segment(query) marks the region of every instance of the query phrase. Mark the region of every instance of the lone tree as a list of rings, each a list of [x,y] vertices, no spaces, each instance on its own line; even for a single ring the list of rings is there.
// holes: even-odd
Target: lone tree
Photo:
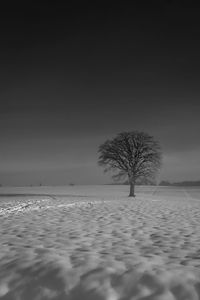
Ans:
[[[129,196],[135,197],[135,185],[138,180],[151,180],[155,178],[156,172],[160,169],[161,163],[161,149],[159,143],[155,141],[153,137],[143,132],[134,131],[130,132],[125,132],[119,133],[116,137],[111,140],[108,140],[101,145],[100,146],[98,151],[99,155],[99,159],[98,161],[99,165],[105,167],[104,172],[111,171],[118,172],[114,174],[113,179],[118,180],[129,178],[128,179],[130,186],[130,192]]]

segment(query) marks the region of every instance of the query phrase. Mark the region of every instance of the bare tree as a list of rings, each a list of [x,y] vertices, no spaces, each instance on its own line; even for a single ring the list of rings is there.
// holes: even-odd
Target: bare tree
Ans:
[[[155,178],[156,172],[160,169],[161,163],[161,149],[159,143],[155,141],[153,137],[143,132],[134,131],[130,132],[125,132],[119,133],[116,137],[111,140],[108,140],[101,145],[100,146],[98,151],[99,155],[99,165],[105,167],[105,172],[110,171],[118,172],[114,174],[113,179],[118,180],[129,178],[128,179],[130,186],[130,192],[129,196],[135,197],[135,185],[137,182],[137,180],[146,179],[151,179]]]

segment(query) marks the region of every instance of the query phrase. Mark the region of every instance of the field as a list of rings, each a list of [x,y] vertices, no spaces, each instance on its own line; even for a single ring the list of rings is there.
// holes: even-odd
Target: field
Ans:
[[[79,300],[83,299],[108,300],[172,300],[176,299],[185,300],[200,299],[200,188],[164,187],[136,187],[136,199],[127,197],[129,186],[101,186],[38,187],[0,188],[0,299],[9,300],[25,300],[58,299]]]

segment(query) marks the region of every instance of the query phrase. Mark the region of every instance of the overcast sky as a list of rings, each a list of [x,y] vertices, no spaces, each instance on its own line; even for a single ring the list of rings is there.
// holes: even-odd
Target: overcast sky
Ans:
[[[161,144],[164,155],[164,163],[160,178],[173,181],[184,180],[196,180],[200,179],[200,58],[200,28],[199,11],[189,1],[148,1],[149,5],[116,6],[109,7],[100,2],[92,6],[85,2],[79,7],[58,4],[58,3],[42,5],[33,4],[11,6],[1,10],[0,23],[0,96],[1,101],[0,118],[0,184],[67,184],[71,182],[79,184],[98,184],[111,182],[110,176],[104,174],[102,169],[97,166],[98,146],[108,138],[112,138],[121,131],[134,130],[141,130],[153,135]]]

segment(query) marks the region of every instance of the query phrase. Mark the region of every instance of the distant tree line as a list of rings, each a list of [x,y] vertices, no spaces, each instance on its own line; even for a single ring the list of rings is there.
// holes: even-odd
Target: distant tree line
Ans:
[[[162,181],[158,184],[161,186],[200,186],[200,181],[188,181],[172,182],[166,181]]]
[[[159,183],[159,186],[200,186],[200,181],[187,181],[175,182],[171,182],[164,180]],[[146,185],[153,186],[158,184],[154,181],[149,180],[146,181],[144,180],[136,182],[137,185]],[[124,181],[126,182],[116,183],[116,182],[108,184],[106,185],[129,185],[129,183],[128,181]]]

